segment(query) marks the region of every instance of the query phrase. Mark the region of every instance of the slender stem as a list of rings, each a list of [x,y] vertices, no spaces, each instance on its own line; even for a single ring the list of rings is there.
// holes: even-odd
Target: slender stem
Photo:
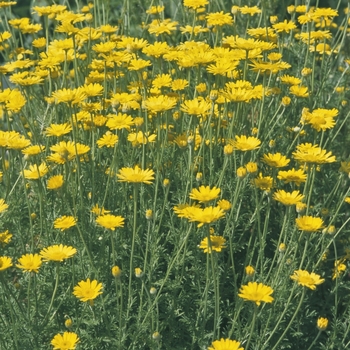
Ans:
[[[56,279],[54,288],[53,293],[52,295],[50,304],[47,312],[44,318],[43,319],[42,325],[43,327],[46,323],[48,317],[52,308],[57,291],[59,282],[59,276],[60,264],[58,261],[56,264]]]
[[[134,211],[133,230],[131,246],[130,260],[129,267],[129,274],[128,295],[128,305],[127,309],[126,320],[128,320],[129,314],[131,308],[132,300],[132,293],[131,288],[133,272],[133,258],[134,254],[135,244],[137,229],[137,202],[138,188],[137,184],[134,184],[133,194],[134,206]]]
[[[249,350],[249,347],[254,330],[255,326],[256,319],[258,308],[258,307],[255,303],[254,305],[254,309],[253,316],[251,324],[250,332],[249,337],[247,343],[245,347],[246,350]]]
[[[278,347],[279,343],[283,340],[285,335],[291,326],[293,322],[299,311],[304,299],[305,293],[305,288],[303,288],[301,297],[298,305],[290,321],[285,329],[283,333],[276,343],[272,349],[273,350],[278,349]]]

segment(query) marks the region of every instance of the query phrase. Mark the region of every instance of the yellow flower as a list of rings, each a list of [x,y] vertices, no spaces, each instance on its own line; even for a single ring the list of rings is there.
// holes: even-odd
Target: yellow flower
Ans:
[[[143,277],[143,272],[141,268],[135,268],[135,275],[138,279],[139,278]]]
[[[7,230],[3,232],[0,232],[0,243],[3,247],[6,243],[7,244],[10,242],[13,235]]]
[[[316,285],[322,284],[325,280],[320,278],[320,275],[313,273],[314,272],[310,273],[308,271],[304,270],[296,270],[293,275],[290,276],[293,280],[297,282],[298,284],[311,289],[314,290],[316,289]]]
[[[245,272],[248,276],[252,276],[255,272],[255,269],[251,266],[249,265],[245,267]]]
[[[148,61],[141,59],[132,59],[129,64],[128,69],[128,70],[133,71],[137,71],[145,68],[151,65],[151,62],[147,60]]]
[[[307,175],[305,174],[303,169],[301,169],[295,170],[293,167],[293,169],[286,171],[279,171],[278,174],[277,178],[285,182],[286,183],[294,182],[295,184],[299,186],[301,183],[306,181]]]
[[[294,85],[290,87],[290,93],[298,97],[300,97],[305,98],[309,96],[308,87],[304,86],[298,86]]]
[[[211,26],[216,26],[231,25],[233,24],[233,20],[230,13],[224,13],[222,10],[221,12],[211,13],[209,13],[206,17],[207,21],[207,25],[210,27]]]
[[[209,3],[209,1],[207,0],[184,0],[184,6],[191,8],[195,10],[199,9],[199,8],[203,7]]]
[[[273,293],[273,289],[270,287],[261,283],[253,282],[248,282],[248,285],[243,285],[240,289],[240,293],[237,295],[246,301],[251,301],[255,302],[258,307],[262,303],[260,302],[270,303],[274,300],[272,296],[270,295]]]
[[[244,135],[240,136],[235,136],[235,142],[234,140],[230,141],[230,143],[234,148],[236,150],[244,151],[248,151],[256,149],[260,147],[261,142],[258,138],[254,137],[248,137]]]
[[[48,127],[45,130],[45,134],[48,136],[54,136],[59,137],[63,135],[68,134],[71,130],[72,132],[72,126],[68,123],[65,123],[61,124],[52,124]]]
[[[55,99],[55,103],[57,104],[62,102],[68,104],[79,104],[83,102],[87,97],[87,96],[83,88],[79,87],[81,88],[71,89],[59,89],[52,93],[52,97]]]
[[[138,166],[137,165],[133,168],[127,168],[125,167],[119,170],[119,172],[117,176],[120,182],[136,183],[140,183],[151,184],[154,179],[154,171],[150,169],[143,170]]]
[[[41,38],[34,39],[32,42],[33,47],[40,48],[42,48],[46,46],[46,39],[45,37],[41,37]]]
[[[314,110],[310,113],[307,113],[304,122],[307,124],[309,124],[315,129],[319,132],[321,131],[325,131],[334,127],[336,123],[334,119],[332,119],[338,115],[338,110],[334,108],[330,110],[319,108]]]
[[[26,147],[26,148],[22,150],[22,154],[29,156],[36,155],[41,153],[45,150],[45,146],[39,145],[34,145],[32,146]]]
[[[120,277],[122,272],[122,270],[118,267],[120,266],[113,266],[111,270],[113,277]]]
[[[9,88],[0,92],[0,103],[4,103],[5,105],[5,109],[12,112],[19,112],[22,108],[25,105],[26,101],[25,97],[22,95],[20,91],[16,89],[12,90]]]
[[[205,115],[209,113],[211,109],[211,103],[201,98],[196,98],[192,100],[185,100],[181,105],[180,110],[190,115]]]
[[[107,131],[101,138],[96,141],[98,142],[96,142],[99,148],[106,147],[110,148],[115,146],[115,145],[118,141],[118,136],[114,134],[113,134],[109,131]]]
[[[166,111],[171,109],[174,108],[177,102],[176,99],[169,97],[165,95],[161,95],[157,96],[151,97],[144,101],[143,106],[151,113],[157,114],[155,113],[157,113]]]
[[[242,14],[250,14],[248,15],[252,16],[256,14],[260,14],[261,13],[261,9],[260,9],[256,6],[254,6],[250,7],[246,5],[242,7],[239,7],[238,9],[241,13]]]
[[[200,223],[196,227],[200,227],[205,224],[209,224],[216,221],[225,216],[225,213],[219,206],[215,207],[210,206],[203,209],[195,206],[187,206],[181,209],[176,212],[178,216],[186,218],[191,222],[195,221]]]
[[[304,198],[304,195],[300,194],[300,192],[299,191],[287,192],[283,190],[277,190],[273,195],[273,199],[274,199],[287,206],[295,205],[299,202]]]
[[[253,174],[257,172],[258,168],[258,166],[256,162],[248,162],[245,167],[246,167],[247,171],[249,174]]]
[[[319,317],[317,321],[317,328],[321,331],[325,331],[328,326],[328,320],[327,318]]]
[[[51,345],[54,347],[53,350],[73,350],[75,349],[78,342],[79,342],[79,338],[76,333],[70,332],[64,332],[63,335],[57,333],[51,341]]]
[[[148,209],[147,211],[146,209],[145,216],[147,220],[151,220],[153,217],[153,211],[150,209]]]
[[[26,254],[17,260],[19,264],[16,265],[17,267],[22,269],[27,272],[33,272],[38,273],[38,271],[42,263],[41,256],[38,254]]]
[[[118,113],[117,115],[113,115],[109,114],[108,117],[109,118],[107,121],[106,126],[111,130],[120,130],[124,129],[129,130],[132,125],[134,125],[134,121],[132,117],[126,114]]]
[[[17,1],[8,1],[10,2],[1,1],[0,4],[0,8],[3,8],[8,7],[14,5],[18,4],[17,3]]]
[[[266,191],[270,191],[270,190],[273,186],[273,178],[269,176],[264,176],[263,177],[261,172],[258,177],[256,177],[253,181],[254,185],[261,190]]]
[[[73,323],[72,319],[68,318],[67,318],[64,323],[65,327],[69,329],[70,328],[72,327]]]
[[[38,179],[42,177],[48,173],[49,169],[45,163],[43,163],[38,166],[36,164],[32,165],[29,166],[29,170],[25,169],[23,170],[24,176],[26,179],[30,179],[33,180]]]
[[[72,216],[63,216],[56,219],[55,218],[54,224],[54,228],[61,229],[59,230],[63,231],[67,229],[76,225],[76,221],[78,221]]]
[[[142,145],[142,144],[153,143],[155,142],[157,135],[153,134],[145,133],[143,131],[139,131],[136,133],[129,133],[127,139],[130,143],[131,142],[133,147],[136,147]]]
[[[162,21],[158,19],[153,20],[149,25],[148,29],[149,33],[154,34],[157,36],[161,34],[165,33],[170,35],[172,31],[174,31],[178,28],[176,27],[178,23],[178,22],[170,20],[169,18]],[[150,45],[144,49],[143,52],[145,52],[151,45]],[[149,51],[148,54],[150,54]]]
[[[0,256],[0,272],[5,270],[13,265],[12,263],[12,259],[10,257],[4,256]]]
[[[324,223],[322,219],[318,217],[308,216],[301,216],[303,217],[296,218],[296,223],[299,230],[301,230],[309,232],[313,232],[318,231],[322,228]]]
[[[93,208],[92,207],[91,212],[97,215],[104,215],[110,213],[110,211],[105,209],[104,207],[100,208],[98,204],[95,204]]]
[[[52,190],[56,190],[62,187],[64,182],[63,177],[63,175],[57,175],[50,177],[47,182],[47,189]]]
[[[226,212],[231,209],[232,205],[228,200],[222,199],[218,201],[217,204],[220,208]]]
[[[332,276],[332,280],[336,279],[337,278],[341,275],[342,272],[346,271],[347,266],[343,263],[347,260],[343,259],[339,259],[334,262],[334,268]]]
[[[215,199],[219,196],[220,192],[220,188],[216,188],[215,185],[211,190],[209,186],[203,186],[203,185],[198,188],[200,189],[192,189],[192,190],[189,196],[192,199],[196,200],[200,202],[208,202]]]
[[[66,246],[61,244],[59,245],[53,245],[43,249],[40,251],[40,255],[43,259],[45,261],[57,261],[62,262],[62,261],[71,257],[76,254],[77,250],[70,246]]]
[[[322,149],[317,145],[313,145],[310,143],[304,143],[299,145],[298,145],[296,151],[292,153],[294,158],[298,161],[302,163],[314,163],[318,164],[329,163],[335,162],[336,160],[335,156],[332,156],[332,152],[326,152],[328,151]]]
[[[103,227],[114,231],[116,227],[123,227],[124,225],[124,218],[121,216],[116,216],[111,214],[107,214],[105,215],[101,215],[96,218],[96,223],[101,226]]]
[[[7,210],[9,206],[10,205],[6,204],[4,199],[0,199],[0,213],[1,213]]]
[[[146,11],[147,14],[154,14],[152,15],[158,14],[164,11],[164,6],[159,6],[159,5],[157,6],[152,6],[147,10]]]
[[[187,86],[188,88],[188,81],[184,79],[176,79],[172,81],[171,88],[174,91],[179,91],[184,90]]]
[[[203,249],[204,254],[205,253],[209,253],[209,255],[212,251],[221,252],[222,249],[225,248],[226,239],[224,237],[220,236],[218,236],[210,235],[210,244],[208,243],[208,239],[207,237],[202,240],[199,246],[199,248]]]
[[[278,33],[283,32],[289,33],[292,30],[296,28],[296,27],[295,23],[291,21],[287,22],[287,20],[282,21],[284,22],[280,22],[272,25],[272,26]]]
[[[242,347],[240,347],[240,342],[233,340],[221,338],[222,339],[213,341],[211,345],[208,349],[209,350],[244,350],[244,348]]]
[[[267,153],[269,154],[264,154],[262,160],[263,162],[272,167],[281,168],[286,166],[289,164],[290,160],[285,157],[287,156],[285,156],[280,153],[274,153],[276,154]]]
[[[98,281],[96,280],[90,281],[89,277],[86,281],[80,281],[77,286],[74,287],[73,294],[79,299],[83,302],[91,301],[97,297],[98,295],[102,294],[102,283],[98,283]]]

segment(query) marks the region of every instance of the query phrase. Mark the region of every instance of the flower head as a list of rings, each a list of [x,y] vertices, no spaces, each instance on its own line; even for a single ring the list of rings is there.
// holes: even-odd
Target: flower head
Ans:
[[[195,10],[197,10],[199,8],[203,7],[209,3],[209,1],[207,0],[184,0],[184,6],[191,8]]]
[[[264,154],[262,160],[263,162],[272,167],[281,168],[286,166],[289,164],[290,160],[285,157],[287,156],[285,156],[280,153],[274,153],[276,154],[267,153],[269,154]]]
[[[304,195],[300,194],[300,192],[299,191],[287,192],[283,190],[278,190],[273,194],[273,198],[283,204],[287,206],[295,205],[299,202],[304,198]]]
[[[46,164],[43,163],[38,166],[36,164],[32,165],[29,166],[29,170],[25,169],[23,170],[24,176],[27,179],[33,180],[38,179],[42,177],[48,173],[49,169],[46,165]]]
[[[318,217],[308,216],[301,216],[303,217],[296,218],[296,223],[299,230],[301,230],[309,232],[313,232],[318,231],[322,228],[324,223],[322,219]]]
[[[240,347],[240,342],[233,340],[221,338],[220,340],[215,340],[208,349],[209,350],[244,350],[244,348],[242,347]]]
[[[41,256],[38,254],[26,254],[17,260],[19,264],[16,265],[17,267],[22,269],[27,272],[33,272],[38,273],[38,271],[42,263]]]
[[[269,176],[263,176],[262,173],[259,173],[259,176],[254,179],[253,182],[255,186],[261,190],[266,191],[270,191],[270,190],[273,186],[273,178]]]
[[[143,170],[138,166],[137,165],[133,168],[127,168],[125,167],[119,170],[119,172],[117,176],[120,182],[136,183],[140,183],[151,184],[154,179],[154,171],[150,169]]]
[[[4,199],[0,199],[0,213],[1,213],[7,210],[9,206],[10,205],[6,204]]]
[[[261,141],[258,139],[254,137],[248,137],[244,135],[240,136],[235,136],[235,141],[231,141],[230,143],[234,148],[236,150],[244,151],[248,151],[256,149],[260,147]]]
[[[277,178],[287,183],[293,182],[298,186],[303,182],[305,182],[307,177],[303,169],[299,169],[295,170],[293,167],[293,169],[286,171],[279,171],[278,174]]]
[[[116,265],[112,267],[111,272],[114,278],[115,277],[120,277],[122,272],[122,271],[119,266]]]
[[[49,178],[47,182],[47,189],[54,190],[56,190],[62,187],[64,182],[63,177],[63,175],[54,175]]]
[[[216,188],[215,185],[212,189],[208,186],[203,186],[203,185],[198,188],[200,189],[192,189],[191,193],[190,194],[190,198],[196,200],[200,202],[208,202],[215,199],[219,196],[220,192],[220,188]]]
[[[102,283],[98,283],[98,281],[96,280],[90,281],[89,277],[86,281],[80,281],[77,286],[74,287],[73,294],[79,299],[83,302],[86,302],[95,299],[98,295],[102,294]]]
[[[317,321],[317,328],[321,331],[325,331],[328,326],[328,320],[327,318],[319,317]]]
[[[5,270],[13,265],[12,263],[12,259],[10,257],[4,256],[0,256],[0,272]]]
[[[314,163],[318,164],[329,163],[335,162],[336,160],[335,156],[332,156],[332,152],[326,152],[328,151],[322,149],[317,145],[313,145],[310,143],[304,143],[297,146],[297,150],[296,151],[292,153],[294,158],[298,161],[302,163]]]
[[[72,216],[64,216],[57,218],[54,222],[54,228],[60,229],[62,231],[66,230],[71,227],[76,225],[77,220]]]
[[[64,332],[63,335],[57,333],[51,341],[51,345],[53,346],[53,350],[74,350],[79,340],[79,339],[76,333],[70,332]]]
[[[207,237],[202,240],[199,246],[199,248],[203,249],[204,254],[205,253],[209,253],[209,254],[213,251],[217,252],[221,252],[222,249],[225,248],[226,239],[224,237],[220,236],[218,236],[210,235],[210,244],[208,243],[208,239]]]
[[[216,221],[225,216],[225,212],[218,206],[214,207],[210,206],[203,209],[195,206],[186,206],[183,208],[176,210],[177,216],[187,218],[191,222],[200,222],[196,227],[200,227],[205,224],[209,224]]]
[[[70,246],[66,246],[61,244],[59,245],[53,245],[43,249],[40,251],[40,255],[43,259],[45,261],[57,261],[62,262],[62,261],[71,257],[76,254],[77,250]]]
[[[304,270],[296,270],[293,275],[289,277],[298,283],[298,284],[311,289],[314,290],[316,289],[316,285],[322,284],[325,280],[320,278],[320,275],[313,273],[314,272],[310,273],[308,271]]]
[[[270,287],[261,283],[253,282],[248,282],[248,285],[243,285],[240,289],[240,293],[237,295],[242,298],[246,301],[251,301],[255,302],[258,306],[262,303],[260,302],[270,303],[274,300],[272,296],[270,295],[273,293],[273,289]]]
[[[96,218],[96,223],[99,225],[103,227],[114,231],[116,227],[123,227],[124,225],[124,218],[121,216],[117,216],[110,214],[104,214],[106,215],[101,215]]]
[[[5,245],[9,243],[11,241],[12,235],[7,229],[6,231],[2,232],[0,232],[0,245],[4,246]]]

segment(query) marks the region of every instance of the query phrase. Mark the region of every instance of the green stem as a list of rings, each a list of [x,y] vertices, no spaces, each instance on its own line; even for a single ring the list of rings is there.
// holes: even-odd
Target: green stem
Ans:
[[[279,343],[283,340],[285,335],[291,326],[293,322],[299,311],[304,299],[305,293],[305,289],[304,287],[302,291],[302,295],[301,297],[298,305],[290,321],[285,329],[283,333],[276,343],[272,349],[273,350],[278,349],[278,347]]]
[[[258,307],[255,303],[254,305],[254,309],[253,316],[251,324],[250,333],[247,343],[245,347],[246,350],[249,350],[249,347],[254,330],[255,326],[256,319],[258,308]]]
[[[134,211],[133,230],[131,248],[130,258],[129,269],[129,274],[128,295],[128,304],[126,316],[126,320],[128,320],[129,314],[131,308],[132,300],[132,293],[131,288],[133,272],[133,258],[134,254],[135,244],[137,229],[137,202],[138,188],[137,184],[134,184],[133,194],[134,206]]]

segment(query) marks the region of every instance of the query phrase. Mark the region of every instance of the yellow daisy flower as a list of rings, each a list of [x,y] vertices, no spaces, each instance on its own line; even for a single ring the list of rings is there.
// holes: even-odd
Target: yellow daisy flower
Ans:
[[[120,182],[136,183],[140,183],[151,184],[154,179],[154,171],[150,169],[143,170],[138,166],[137,165],[133,168],[129,168],[125,167],[119,170],[119,172],[117,175],[119,183]]]
[[[262,302],[268,303],[270,303],[275,299],[270,295],[273,293],[273,289],[270,287],[261,283],[253,282],[248,282],[248,285],[243,285],[240,289],[240,293],[237,295],[246,301],[251,301],[255,302],[258,307]]]
[[[98,283],[98,281],[96,280],[90,281],[89,277],[86,281],[80,281],[77,286],[74,287],[73,294],[79,299],[83,302],[91,301],[97,297],[98,295],[102,294],[102,283]]]
[[[293,275],[289,277],[298,283],[298,284],[311,289],[314,290],[316,289],[316,285],[322,284],[325,280],[320,278],[320,275],[313,273],[314,272],[310,273],[308,271],[304,270],[296,270]]]
[[[189,196],[192,199],[196,200],[200,202],[208,202],[215,199],[219,196],[220,192],[220,188],[216,188],[215,185],[212,189],[208,186],[203,186],[203,185],[198,188],[200,189],[192,189],[192,190]]]

